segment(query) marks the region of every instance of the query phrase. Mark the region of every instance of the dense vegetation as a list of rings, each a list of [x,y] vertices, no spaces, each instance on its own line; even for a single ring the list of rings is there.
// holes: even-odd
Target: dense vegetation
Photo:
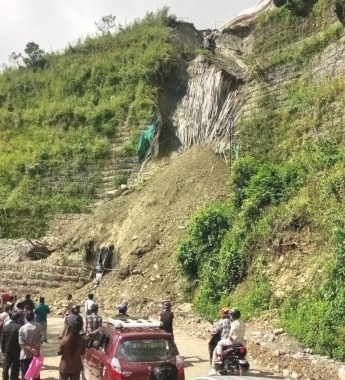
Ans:
[[[172,20],[165,9],[153,14],[148,14],[143,20],[137,21],[125,28],[121,28],[114,34],[105,29],[98,37],[89,37],[73,46],[69,46],[63,54],[45,54],[34,41],[27,44],[23,58],[24,65],[18,65],[19,54],[12,54],[12,59],[16,64],[15,68],[8,67],[0,76],[0,237],[37,236],[44,234],[50,220],[58,213],[72,213],[85,211],[92,202],[100,179],[99,172],[108,156],[111,142],[120,126],[125,126],[133,131],[133,140],[138,138],[138,128],[141,123],[147,124],[152,116],[157,94],[157,87],[179,60],[178,52],[171,42],[169,24]]]
[[[345,102],[344,74],[340,73],[336,78],[327,75],[317,80],[308,65],[332,44],[341,46],[345,30],[334,14],[340,2],[329,0],[307,1],[281,1],[280,7],[262,16],[255,30],[255,41],[250,59],[253,66],[253,79],[259,85],[254,112],[240,121],[238,140],[243,156],[233,165],[229,185],[229,201],[225,204],[212,206],[197,213],[190,222],[188,238],[181,243],[177,255],[177,261],[186,278],[183,290],[185,297],[192,301],[199,312],[210,319],[217,318],[219,307],[226,305],[240,308],[245,319],[270,311],[277,311],[279,325],[318,352],[345,361],[344,337],[345,333],[345,282],[344,274],[345,260],[345,149],[342,120],[344,116]],[[287,80],[278,90],[269,84],[272,78],[283,76],[288,72],[296,72],[295,79]],[[305,13],[297,6],[309,5]]]

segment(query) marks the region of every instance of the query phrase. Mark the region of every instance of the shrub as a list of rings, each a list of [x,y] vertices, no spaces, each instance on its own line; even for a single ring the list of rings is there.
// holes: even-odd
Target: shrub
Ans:
[[[217,207],[202,210],[195,214],[195,215],[191,221],[188,230],[189,234],[189,238],[181,243],[177,255],[177,261],[183,273],[190,278],[200,278],[200,277],[204,263],[218,253],[222,240],[229,227],[229,221],[225,214],[224,210],[216,206]]]
[[[232,173],[230,183],[230,187],[233,194],[233,200],[234,204],[237,208],[241,207],[246,197],[246,189],[252,177],[257,173],[258,169],[258,165],[254,158],[248,156],[238,160],[233,164]]]
[[[257,315],[266,310],[269,310],[274,303],[274,299],[271,286],[267,278],[259,274],[254,275],[247,280],[246,284],[240,285],[227,299],[227,303],[237,308],[241,311],[242,317],[245,320]]]
[[[287,0],[273,0],[273,2],[276,7],[280,7],[284,6],[287,2]]]
[[[247,198],[251,200],[259,207],[266,206],[264,205],[279,203],[279,202],[283,195],[284,185],[279,169],[277,166],[270,164],[263,164],[260,168],[257,174],[252,177],[247,187],[244,192]]]
[[[115,188],[119,188],[122,184],[127,184],[127,182],[130,176],[130,173],[124,173],[122,174],[117,174],[114,178],[114,184]]]
[[[345,24],[345,1],[343,0],[336,0],[335,3],[334,10],[339,20],[342,24]]]
[[[297,16],[307,16],[311,11],[318,0],[287,0],[287,2],[286,6],[291,12]]]

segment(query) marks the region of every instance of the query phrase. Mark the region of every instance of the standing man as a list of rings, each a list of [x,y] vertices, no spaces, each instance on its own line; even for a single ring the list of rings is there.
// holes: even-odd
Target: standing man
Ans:
[[[92,313],[86,316],[87,322],[87,335],[92,335],[94,331],[95,331],[100,327],[102,326],[102,319],[98,314],[98,306],[95,302],[92,306]]]
[[[21,348],[20,357],[20,362],[22,374],[22,379],[24,379],[26,373],[34,356],[40,356],[40,348],[43,341],[43,329],[40,323],[34,322],[34,311],[27,311],[25,314],[25,318],[27,323],[19,329],[19,344]]]
[[[20,362],[20,353],[21,349],[19,343],[19,329],[22,327],[19,323],[20,314],[14,310],[11,315],[10,321],[3,329],[1,340],[1,350],[4,356],[3,373],[3,380],[17,380],[19,376]],[[11,373],[9,378],[9,371],[11,368]]]
[[[79,332],[83,330],[83,320],[81,316],[80,315],[80,306],[78,305],[74,305],[71,310],[71,314],[68,315],[65,319],[65,325],[66,331],[68,326],[76,326]]]
[[[85,303],[85,321],[86,331],[87,329],[88,320],[87,316],[92,314],[92,306],[96,303],[93,300],[93,294],[88,294],[88,297]]]
[[[17,303],[16,307],[23,310],[25,306],[27,306],[31,307],[31,310],[33,310],[35,309],[35,305],[32,299],[31,298],[31,294],[26,294],[25,298],[24,300]]]
[[[171,310],[171,303],[169,302],[164,302],[163,305],[163,312],[160,313],[160,320],[162,323],[163,324],[162,329],[169,333],[173,336],[173,321],[174,315],[172,311]]]
[[[85,313],[86,315],[90,315],[92,312],[92,304],[93,306],[95,302],[93,300],[93,294],[88,294],[88,297],[85,303]]]
[[[67,294],[66,302],[64,308],[62,312],[61,317],[64,318],[71,314],[71,312],[74,302],[72,299],[72,294]],[[58,338],[58,339],[62,339],[65,334],[66,330],[66,324],[65,322],[63,330],[61,334]]]
[[[45,304],[45,300],[44,297],[40,297],[39,301],[39,305],[35,308],[36,321],[42,325],[44,337],[44,342],[47,342],[47,316],[50,312],[50,310],[49,306]]]

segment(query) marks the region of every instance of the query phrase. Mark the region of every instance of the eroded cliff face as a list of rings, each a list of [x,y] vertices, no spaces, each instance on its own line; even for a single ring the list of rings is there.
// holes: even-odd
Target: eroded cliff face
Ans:
[[[181,142],[183,151],[189,149],[192,145],[197,144],[208,143],[212,145],[218,153],[222,153],[226,158],[226,151],[228,147],[231,131],[236,117],[241,104],[240,93],[240,88],[242,81],[216,65],[212,63],[206,58],[200,56],[193,61],[188,70],[190,77],[186,94],[179,103],[173,117],[173,121],[176,128],[176,133]]]
[[[212,56],[200,55],[188,64],[186,93],[179,101],[171,118],[175,129],[175,133],[180,142],[180,150],[185,151],[195,144],[208,144],[227,161],[229,159],[231,142],[245,98],[243,91],[248,75],[248,69],[245,58],[251,44],[253,24],[251,20],[248,24],[241,26],[235,31],[225,31],[216,36],[216,52]]]

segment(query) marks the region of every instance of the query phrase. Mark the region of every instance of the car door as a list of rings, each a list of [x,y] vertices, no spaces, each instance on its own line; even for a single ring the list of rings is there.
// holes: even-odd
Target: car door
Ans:
[[[84,358],[84,375],[86,380],[100,380],[103,370],[103,368],[100,362],[101,358],[98,351],[101,351],[102,343],[104,336],[102,330],[99,330],[92,338],[89,342]]]

